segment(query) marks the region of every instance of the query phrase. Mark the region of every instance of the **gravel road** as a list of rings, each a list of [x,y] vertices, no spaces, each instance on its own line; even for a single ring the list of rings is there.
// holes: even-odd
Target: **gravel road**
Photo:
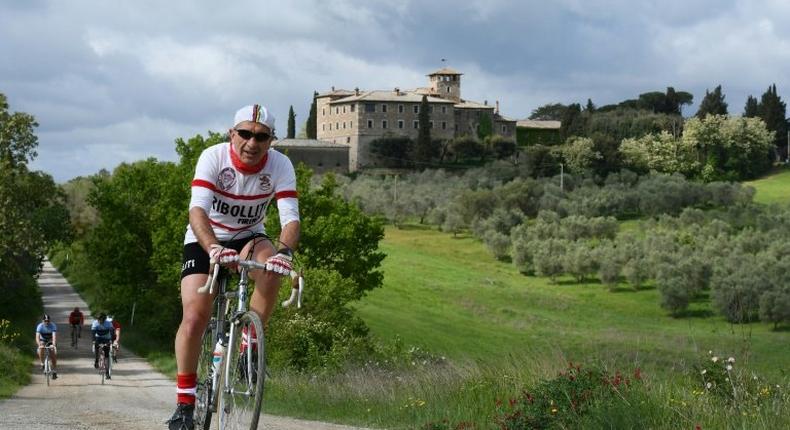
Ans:
[[[0,429],[38,430],[43,429],[117,429],[122,430],[165,429],[164,421],[172,414],[175,398],[174,382],[148,365],[146,361],[123,349],[113,370],[113,378],[102,385],[99,375],[93,367],[89,326],[83,327],[83,335],[76,350],[71,348],[68,315],[76,305],[86,313],[86,322],[91,319],[87,317],[87,305],[54,267],[47,260],[38,281],[42,291],[45,309],[58,326],[58,377],[48,388],[39,369],[37,359],[31,365],[32,383],[19,390],[13,397],[0,402]],[[259,428],[270,430],[350,430],[359,428],[264,415]],[[34,327],[30,328],[31,345],[34,337]]]

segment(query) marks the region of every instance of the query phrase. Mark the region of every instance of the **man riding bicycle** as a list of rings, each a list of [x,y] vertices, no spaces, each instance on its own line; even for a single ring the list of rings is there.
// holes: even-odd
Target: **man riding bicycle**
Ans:
[[[209,320],[214,296],[197,294],[197,289],[205,284],[208,277],[210,262],[231,266],[241,258],[251,258],[268,266],[269,272],[257,271],[250,273],[256,285],[249,306],[266,323],[276,302],[282,275],[290,273],[292,254],[299,240],[300,228],[295,174],[291,161],[283,154],[270,148],[274,137],[275,119],[265,106],[251,105],[242,108],[235,113],[233,125],[229,130],[229,141],[205,149],[199,157],[193,181],[181,277],[182,320],[176,336],[175,345],[177,368],[177,409],[168,423],[170,430],[193,429],[193,421],[198,361],[201,339]],[[279,248],[275,247],[265,235],[263,223],[266,210],[272,199],[276,199],[282,231],[279,237]]]
[[[49,314],[43,314],[42,322],[37,325],[35,339],[38,346],[38,358],[39,356],[42,370],[44,367],[44,349],[51,346],[56,347],[57,341],[57,327],[55,323],[51,321]],[[52,379],[57,379],[57,358],[56,349],[52,348],[50,352],[50,357],[52,364]]]
[[[121,326],[114,317],[111,315],[106,319],[112,323],[114,332],[113,351],[113,355],[112,357],[113,361],[117,363],[117,358],[118,352],[120,348],[120,338]]]
[[[93,337],[94,355],[94,369],[99,367],[98,363],[99,353],[103,353],[106,359],[109,359],[109,346],[112,342],[115,334],[113,326],[111,322],[107,320],[107,315],[101,312],[97,319],[93,321],[91,328]],[[109,373],[105,376],[110,380],[111,376]]]
[[[72,327],[72,330],[77,330],[77,337],[81,339],[81,329],[84,322],[84,317],[83,313],[79,309],[79,307],[75,307],[73,311],[69,314],[69,323]]]

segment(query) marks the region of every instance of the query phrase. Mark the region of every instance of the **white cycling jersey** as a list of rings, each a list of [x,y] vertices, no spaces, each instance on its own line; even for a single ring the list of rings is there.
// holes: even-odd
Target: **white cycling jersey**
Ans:
[[[254,233],[264,233],[263,222],[267,208],[272,199],[276,197],[281,226],[299,220],[299,215],[295,173],[291,161],[283,154],[273,149],[269,150],[259,165],[251,167],[243,164],[229,142],[225,142],[208,148],[199,157],[192,185],[192,193],[190,208],[197,207],[203,208],[207,214],[217,239],[221,241],[245,237],[243,231]],[[192,229],[188,224],[184,244],[198,242]]]

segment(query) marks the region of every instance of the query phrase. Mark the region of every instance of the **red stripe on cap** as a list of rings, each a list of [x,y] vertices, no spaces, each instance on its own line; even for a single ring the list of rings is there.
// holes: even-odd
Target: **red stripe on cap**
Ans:
[[[259,122],[260,111],[260,107],[258,104],[254,104],[253,107],[252,117],[251,121],[255,122]]]

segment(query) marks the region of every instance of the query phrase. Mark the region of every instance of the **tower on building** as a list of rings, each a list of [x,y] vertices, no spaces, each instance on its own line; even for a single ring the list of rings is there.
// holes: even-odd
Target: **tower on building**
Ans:
[[[461,101],[461,76],[462,74],[450,68],[443,68],[428,75],[430,80],[431,90],[434,95],[442,98],[459,102]]]

